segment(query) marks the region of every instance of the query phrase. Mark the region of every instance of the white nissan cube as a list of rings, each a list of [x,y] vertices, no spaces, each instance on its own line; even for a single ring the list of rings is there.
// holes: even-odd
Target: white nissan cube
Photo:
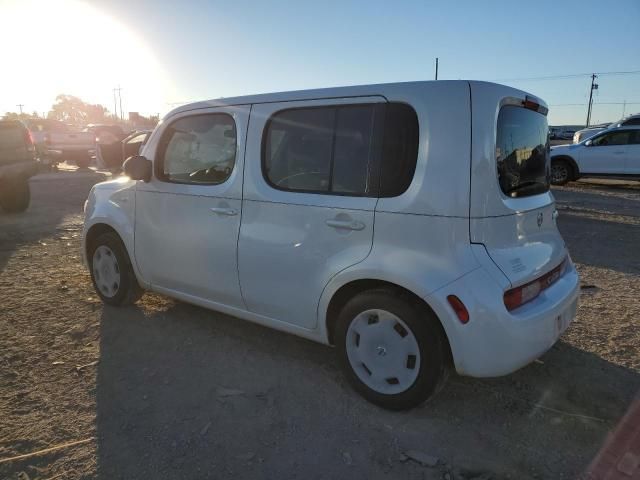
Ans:
[[[405,409],[421,404],[439,390],[451,367],[463,376],[486,377],[505,375],[533,361],[553,345],[575,316],[579,287],[578,275],[556,225],[555,201],[549,189],[549,158],[547,108],[541,99],[506,86],[476,81],[426,81],[276,93],[200,102],[179,107],[164,117],[139,155],[126,160],[125,177],[95,185],[88,197],[82,248],[97,294],[108,304],[125,305],[136,301],[145,289],[336,347],[347,376],[357,391],[372,402],[387,409]]]

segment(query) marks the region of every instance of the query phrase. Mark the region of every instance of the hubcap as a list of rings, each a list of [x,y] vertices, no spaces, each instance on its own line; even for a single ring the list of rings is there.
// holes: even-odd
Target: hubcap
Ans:
[[[95,251],[93,255],[92,268],[96,285],[103,296],[111,298],[117,294],[120,284],[120,271],[116,256],[110,248],[104,245],[100,245]]]
[[[564,165],[552,165],[551,170],[551,177],[554,182],[561,182],[565,180],[568,176],[568,171],[566,166]]]
[[[352,321],[347,331],[346,348],[348,359],[352,368],[360,380],[371,389],[381,394],[396,394],[405,391],[413,385],[419,373],[421,357],[417,340],[407,324],[398,317],[390,312],[379,309],[371,309],[358,314]]]

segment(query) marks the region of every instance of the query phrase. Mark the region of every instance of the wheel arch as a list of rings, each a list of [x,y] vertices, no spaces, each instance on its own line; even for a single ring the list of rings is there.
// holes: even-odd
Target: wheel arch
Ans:
[[[123,244],[128,256],[139,284],[147,289],[148,283],[144,281],[137,266],[137,263],[133,254],[133,248],[132,239],[128,238],[117,226],[102,219],[96,219],[90,226],[86,226],[82,245],[82,254],[85,261],[85,265],[89,266],[88,259],[89,249],[91,244],[103,233],[112,232],[118,235]]]
[[[341,310],[351,298],[362,292],[381,288],[385,288],[396,291],[398,295],[403,296],[412,302],[414,302],[432,314],[437,321],[446,344],[447,363],[451,366],[453,362],[452,352],[449,339],[445,328],[441,320],[431,306],[422,298],[407,288],[392,282],[380,279],[366,278],[362,278],[349,281],[335,290],[331,296],[326,309],[326,313],[324,317],[324,325],[326,329],[327,340],[330,345],[335,345],[335,333],[338,316]]]
[[[572,175],[571,180],[576,180],[579,178],[580,174],[579,168],[576,161],[572,157],[568,155],[559,155],[551,158],[551,162],[558,161],[564,161],[568,163],[572,170]]]

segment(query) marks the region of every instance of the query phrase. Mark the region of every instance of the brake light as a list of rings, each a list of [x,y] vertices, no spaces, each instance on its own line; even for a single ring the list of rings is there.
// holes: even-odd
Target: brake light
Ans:
[[[503,298],[505,306],[509,312],[535,299],[545,290],[555,283],[562,275],[567,267],[568,261],[566,256],[562,263],[546,274],[526,284],[507,291]]]
[[[530,96],[526,96],[524,101],[523,102],[523,107],[540,113],[544,115],[548,114],[548,109],[540,104]]]
[[[462,324],[468,323],[470,317],[468,311],[465,306],[462,302],[457,296],[453,295],[448,295],[447,299],[449,303],[458,317],[458,318]]]

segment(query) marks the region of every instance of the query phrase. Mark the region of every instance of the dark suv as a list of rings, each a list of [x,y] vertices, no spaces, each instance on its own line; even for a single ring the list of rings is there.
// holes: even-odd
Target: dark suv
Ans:
[[[25,211],[30,204],[30,193],[28,179],[36,173],[37,168],[35,148],[31,135],[27,128],[19,121],[0,121],[0,206],[4,211],[12,213]]]

